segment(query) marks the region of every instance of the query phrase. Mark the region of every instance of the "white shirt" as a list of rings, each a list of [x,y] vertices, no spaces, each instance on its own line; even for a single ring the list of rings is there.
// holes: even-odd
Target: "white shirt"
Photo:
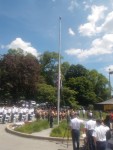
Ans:
[[[94,130],[96,126],[96,121],[95,121],[91,119],[92,120],[87,121],[85,125],[85,128],[88,130]]]
[[[4,109],[3,114],[6,115],[7,113],[7,109]]]
[[[109,127],[108,126],[100,125],[96,127],[93,132],[92,137],[93,135],[96,139],[96,141],[106,141],[106,133],[109,129]]]
[[[72,129],[76,129],[79,130],[80,128],[80,126],[83,122],[84,124],[84,121],[78,118],[73,118],[73,120],[72,118],[70,122],[70,126]]]
[[[85,110],[83,108],[83,114],[85,114]]]

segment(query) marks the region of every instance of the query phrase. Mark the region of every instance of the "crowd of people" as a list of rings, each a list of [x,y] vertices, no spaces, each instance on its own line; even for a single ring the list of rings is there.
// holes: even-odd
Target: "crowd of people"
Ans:
[[[34,116],[35,118],[34,108],[20,107],[13,106],[11,107],[6,107],[2,106],[1,108],[0,106],[0,123],[4,123],[3,124],[8,122],[12,123],[19,122],[23,122],[33,120]]]
[[[113,113],[106,115],[106,117],[104,120],[102,117],[102,112],[99,112],[100,116],[100,119],[94,119],[94,115],[92,111],[87,110],[83,109],[75,111],[72,109],[61,109],[59,113],[59,117],[60,121],[63,120],[67,120],[67,122],[71,129],[72,140],[73,146],[73,150],[79,150],[80,144],[80,136],[81,124],[83,124],[82,128],[83,134],[84,132],[86,136],[84,138],[84,144],[87,146],[88,150],[104,150],[106,149],[107,141],[110,137],[110,130],[113,129],[113,125],[112,127],[113,121]],[[32,108],[26,107],[20,107],[14,106],[10,107],[6,107],[2,106],[4,107],[0,107],[0,123],[4,123],[11,122],[11,123],[22,122],[32,121],[36,119],[46,119],[48,120],[50,124],[50,128],[52,128],[53,127],[54,119],[57,119],[57,109],[55,108],[50,109],[40,108],[30,107]],[[83,117],[82,118],[82,119],[79,118]]]
[[[111,116],[113,115],[112,113],[108,115],[107,114],[105,119],[102,118],[96,119],[93,118],[93,113],[91,113],[89,112],[88,118],[86,120],[78,118],[78,114],[77,112],[73,112],[72,116],[70,120],[70,124],[72,139],[73,146],[73,150],[79,150],[80,140],[80,134],[81,124],[83,124],[84,131],[83,129],[83,131],[86,136],[84,136],[84,140],[85,148],[89,150],[106,150],[108,148],[111,150],[107,142],[111,137],[111,129],[113,129],[112,126],[112,120]]]

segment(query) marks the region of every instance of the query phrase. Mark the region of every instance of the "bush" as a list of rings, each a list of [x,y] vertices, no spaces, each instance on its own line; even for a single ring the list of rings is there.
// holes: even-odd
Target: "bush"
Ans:
[[[67,122],[68,121],[63,121],[58,125],[60,126],[55,127],[52,131],[50,135],[52,137],[70,137],[71,133],[70,135],[70,130],[68,125]]]
[[[22,132],[22,133],[26,133],[30,134],[34,132],[38,132],[44,129],[45,129],[49,128],[49,124],[47,120],[37,120],[39,121],[30,122],[32,123],[27,123],[24,125],[20,127],[15,128],[15,131]]]

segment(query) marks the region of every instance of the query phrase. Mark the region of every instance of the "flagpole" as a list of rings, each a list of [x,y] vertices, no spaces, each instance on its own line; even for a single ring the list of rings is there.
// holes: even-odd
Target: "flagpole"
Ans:
[[[61,51],[61,17],[59,17],[59,47],[58,60],[58,87],[57,92],[58,90],[57,97],[58,97],[57,104],[57,122],[59,126],[59,122],[60,108],[60,88],[61,84],[60,86],[61,72],[61,59],[60,55]]]

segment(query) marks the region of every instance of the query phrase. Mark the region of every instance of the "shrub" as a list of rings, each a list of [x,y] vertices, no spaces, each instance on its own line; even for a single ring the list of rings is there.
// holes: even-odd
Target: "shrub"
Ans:
[[[60,126],[55,127],[52,131],[50,135],[52,137],[70,137],[70,131],[69,127],[67,123],[67,121],[63,121],[58,125]]]
[[[44,129],[45,129],[49,128],[49,124],[47,120],[37,120],[39,121],[30,122],[32,123],[27,123],[24,125],[20,127],[15,128],[15,131],[22,132],[22,133],[26,133],[30,134],[34,132],[38,132]]]

